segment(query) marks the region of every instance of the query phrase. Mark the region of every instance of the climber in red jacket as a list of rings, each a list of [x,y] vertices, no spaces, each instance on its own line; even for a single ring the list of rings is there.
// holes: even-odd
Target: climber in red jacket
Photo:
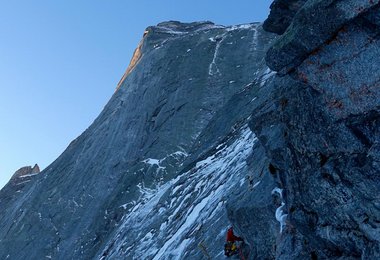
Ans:
[[[233,227],[230,227],[227,232],[226,241],[229,242],[235,243],[233,242],[237,241],[243,241],[243,239],[239,237],[234,235],[233,231]]]
[[[224,252],[227,257],[231,256],[237,253],[237,246],[235,242],[238,241],[242,241],[243,243],[243,239],[240,237],[234,235],[232,226],[227,231],[225,249],[224,247]]]

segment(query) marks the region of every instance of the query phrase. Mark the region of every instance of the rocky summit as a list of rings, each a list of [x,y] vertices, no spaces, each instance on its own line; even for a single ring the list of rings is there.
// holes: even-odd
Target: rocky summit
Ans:
[[[16,197],[19,192],[20,194],[23,190],[25,185],[32,181],[34,177],[40,173],[40,169],[37,163],[33,167],[31,166],[26,166],[21,168],[15,172],[11,178],[11,179],[4,188],[0,190],[0,206],[5,205],[7,201],[9,201],[12,197]]]
[[[164,22],[146,29],[129,65],[113,96],[94,123],[68,147],[58,159],[39,174],[30,167],[17,173],[0,192],[0,259],[224,259],[224,247],[227,228],[233,226],[236,234],[244,239],[245,244],[235,257],[242,259],[380,259],[380,64],[377,59],[380,53],[380,22],[378,1],[320,0],[275,0],[271,6],[271,13],[265,22],[225,27],[208,22],[182,23],[174,21]],[[29,178],[21,186],[20,179]]]

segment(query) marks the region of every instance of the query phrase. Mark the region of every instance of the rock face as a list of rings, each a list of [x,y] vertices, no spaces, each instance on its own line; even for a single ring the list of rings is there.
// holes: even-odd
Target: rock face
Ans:
[[[268,230],[265,240],[268,244],[252,250],[251,257],[274,255],[273,245],[280,227],[275,218],[277,196],[270,193],[277,186],[267,169],[268,159],[248,125],[252,110],[257,109],[268,99],[271,92],[264,86],[272,80],[274,75],[265,64],[265,54],[274,36],[263,31],[260,23],[226,27],[207,22],[185,24],[177,22],[166,22],[148,28],[116,92],[97,119],[84,133],[71,143],[64,153],[51,165],[6,201],[0,195],[0,259],[201,259],[205,258],[217,259],[222,257],[226,228],[231,224],[229,217],[242,224],[235,231],[243,236],[246,228],[240,218],[249,216],[256,208],[261,210],[253,220],[260,221],[263,229]],[[257,242],[252,229],[245,239],[251,246]],[[247,210],[237,209],[237,205],[247,205]]]
[[[300,8],[305,4],[307,0],[277,0],[272,3],[270,7],[271,11],[270,15],[264,23],[263,26],[264,30],[275,33],[279,34],[283,34],[292,22],[293,18]]]
[[[270,68],[279,72],[272,84],[272,99],[268,99],[260,108],[254,111],[250,125],[270,159],[270,170],[280,183],[283,190],[283,203],[284,229],[277,239],[276,258],[282,259],[380,259],[380,73],[380,64],[377,59],[380,53],[380,26],[379,19],[380,7],[377,1],[319,1],[309,0],[295,13],[287,29],[276,30],[284,34],[278,38],[268,52],[266,59]],[[272,10],[271,18],[266,21],[267,28],[277,27],[275,20],[281,19],[282,9]],[[289,12],[283,12],[283,19],[289,20]]]
[[[272,4],[270,15],[263,28],[282,35],[278,37],[264,31],[259,23],[226,27],[207,22],[193,23],[165,22],[147,29],[114,95],[98,118],[81,136],[74,140],[61,156],[41,174],[29,176],[30,168],[20,171],[13,179],[27,176],[32,178],[19,189],[12,188],[12,180],[0,193],[0,259],[224,259],[223,250],[226,229],[232,224],[247,243],[244,259],[380,259],[380,64],[377,60],[380,54],[380,8],[378,1],[322,0],[277,0]]]
[[[11,179],[8,184],[7,184],[5,189],[14,189],[18,187],[18,190],[21,190],[21,186],[22,187],[27,183],[31,181],[34,177],[40,173],[40,169],[37,163],[33,167],[31,166],[26,166],[21,168],[14,173]],[[0,192],[2,192],[5,190],[1,190]],[[0,198],[1,200],[1,195]]]
[[[281,72],[291,71],[309,56],[313,51],[317,51],[319,47],[330,40],[336,39],[340,30],[344,29],[346,25],[356,18],[360,19],[360,17],[366,16],[370,19],[366,22],[378,24],[378,15],[375,10],[379,0],[364,1],[350,0],[326,0],[320,1],[316,0],[312,1],[310,0],[302,5],[302,1],[290,1],[286,4],[287,10],[293,10],[284,12],[281,8],[277,7],[281,1],[275,1],[272,7],[272,13],[266,23],[269,28],[271,24],[276,27],[277,21],[270,21],[283,19],[290,20],[291,15],[295,14],[296,9],[299,8],[297,14],[295,15],[286,31],[268,52],[267,57],[268,66],[272,69]],[[271,31],[281,34],[289,23],[286,21],[281,29]],[[373,12],[372,16],[367,14]]]
[[[2,210],[8,207],[12,207],[10,205],[13,200],[17,198],[20,194],[24,192],[26,186],[28,186],[30,182],[34,182],[34,181],[40,173],[40,167],[36,164],[33,166],[26,166],[21,168],[15,172],[10,180],[0,191],[0,205]]]

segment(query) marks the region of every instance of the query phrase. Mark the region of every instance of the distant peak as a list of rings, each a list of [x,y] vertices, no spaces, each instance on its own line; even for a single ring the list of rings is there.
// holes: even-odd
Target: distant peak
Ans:
[[[26,166],[21,168],[16,171],[12,177],[12,179],[15,178],[22,178],[36,175],[40,173],[40,169],[38,165],[39,164],[35,164],[32,168],[32,166]]]

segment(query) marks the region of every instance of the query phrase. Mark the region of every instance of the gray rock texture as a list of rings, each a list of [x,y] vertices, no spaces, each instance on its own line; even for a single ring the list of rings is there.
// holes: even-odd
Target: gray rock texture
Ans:
[[[25,177],[27,176],[25,175],[30,175],[35,174],[35,175],[40,173],[40,169],[37,163],[33,167],[29,166],[26,166],[21,168],[15,172],[11,179],[14,180],[16,180],[16,178]]]
[[[246,243],[246,259],[380,259],[380,62],[380,7],[378,1],[324,0],[277,0],[272,4],[270,16],[263,27],[282,36],[265,32],[259,23],[227,27],[216,25],[210,22],[184,23],[169,21],[147,28],[115,93],[100,115],[84,133],[71,143],[64,153],[40,174],[30,174],[31,167],[20,171],[0,193],[0,259],[224,259],[223,250],[226,230],[231,224]],[[20,184],[20,178],[29,178],[27,182]]]
[[[380,83],[380,64],[378,60],[380,47],[379,6],[378,1],[317,1],[309,0],[296,14],[284,34],[276,41],[268,52],[266,59],[271,68],[280,72],[272,83],[272,98],[267,100],[261,107],[253,112],[250,125],[270,159],[269,170],[280,183],[283,190],[283,199],[284,229],[277,238],[276,259],[380,259],[380,253]],[[288,12],[283,14],[288,20]]]
[[[264,87],[274,76],[265,63],[265,52],[275,36],[264,31],[259,23],[226,27],[207,22],[185,24],[171,21],[147,28],[126,72],[119,83],[115,93],[100,115],[84,133],[72,142],[59,158],[19,190],[3,189],[0,198],[0,259],[223,259],[223,246],[225,242],[225,232],[233,219],[242,224],[237,230],[252,248],[250,257],[275,256],[272,245],[280,228],[275,216],[277,197],[270,193],[277,184],[265,165],[270,161],[247,124],[252,111],[265,102],[270,92]],[[246,234],[241,219],[256,211],[257,215],[253,220],[260,221],[262,228],[268,231],[265,238],[268,244],[256,249],[255,231]],[[247,210],[235,208],[243,202]]]
[[[290,13],[294,16],[289,26],[287,21],[284,25],[288,26],[285,32],[276,42],[267,53],[267,63],[270,68],[276,71],[285,72],[292,70],[308,57],[313,51],[317,51],[319,47],[334,39],[340,31],[345,29],[345,25],[357,17],[365,16],[364,14],[375,8],[379,2],[378,0],[365,1],[351,0],[309,0],[303,5],[297,4],[298,11],[295,10]],[[289,20],[289,11],[283,12],[283,9],[275,8],[268,20],[265,24],[276,26],[278,20],[284,19]],[[287,1],[285,10],[293,10],[292,6],[294,1]],[[270,30],[282,33],[284,30]],[[278,2],[284,1],[275,1],[274,6]]]
[[[265,21],[263,25],[264,30],[275,33],[280,34],[284,33],[291,23],[295,15],[301,7],[305,4],[307,0],[277,0],[272,3],[270,7],[271,11],[269,17]]]
[[[21,168],[14,173],[7,185],[0,190],[0,204],[5,206],[4,207],[4,208],[9,205],[6,204],[12,200],[12,198],[16,197],[18,193],[22,192],[23,188],[30,182],[40,173],[40,169],[37,163],[33,167],[31,166],[26,166]]]

